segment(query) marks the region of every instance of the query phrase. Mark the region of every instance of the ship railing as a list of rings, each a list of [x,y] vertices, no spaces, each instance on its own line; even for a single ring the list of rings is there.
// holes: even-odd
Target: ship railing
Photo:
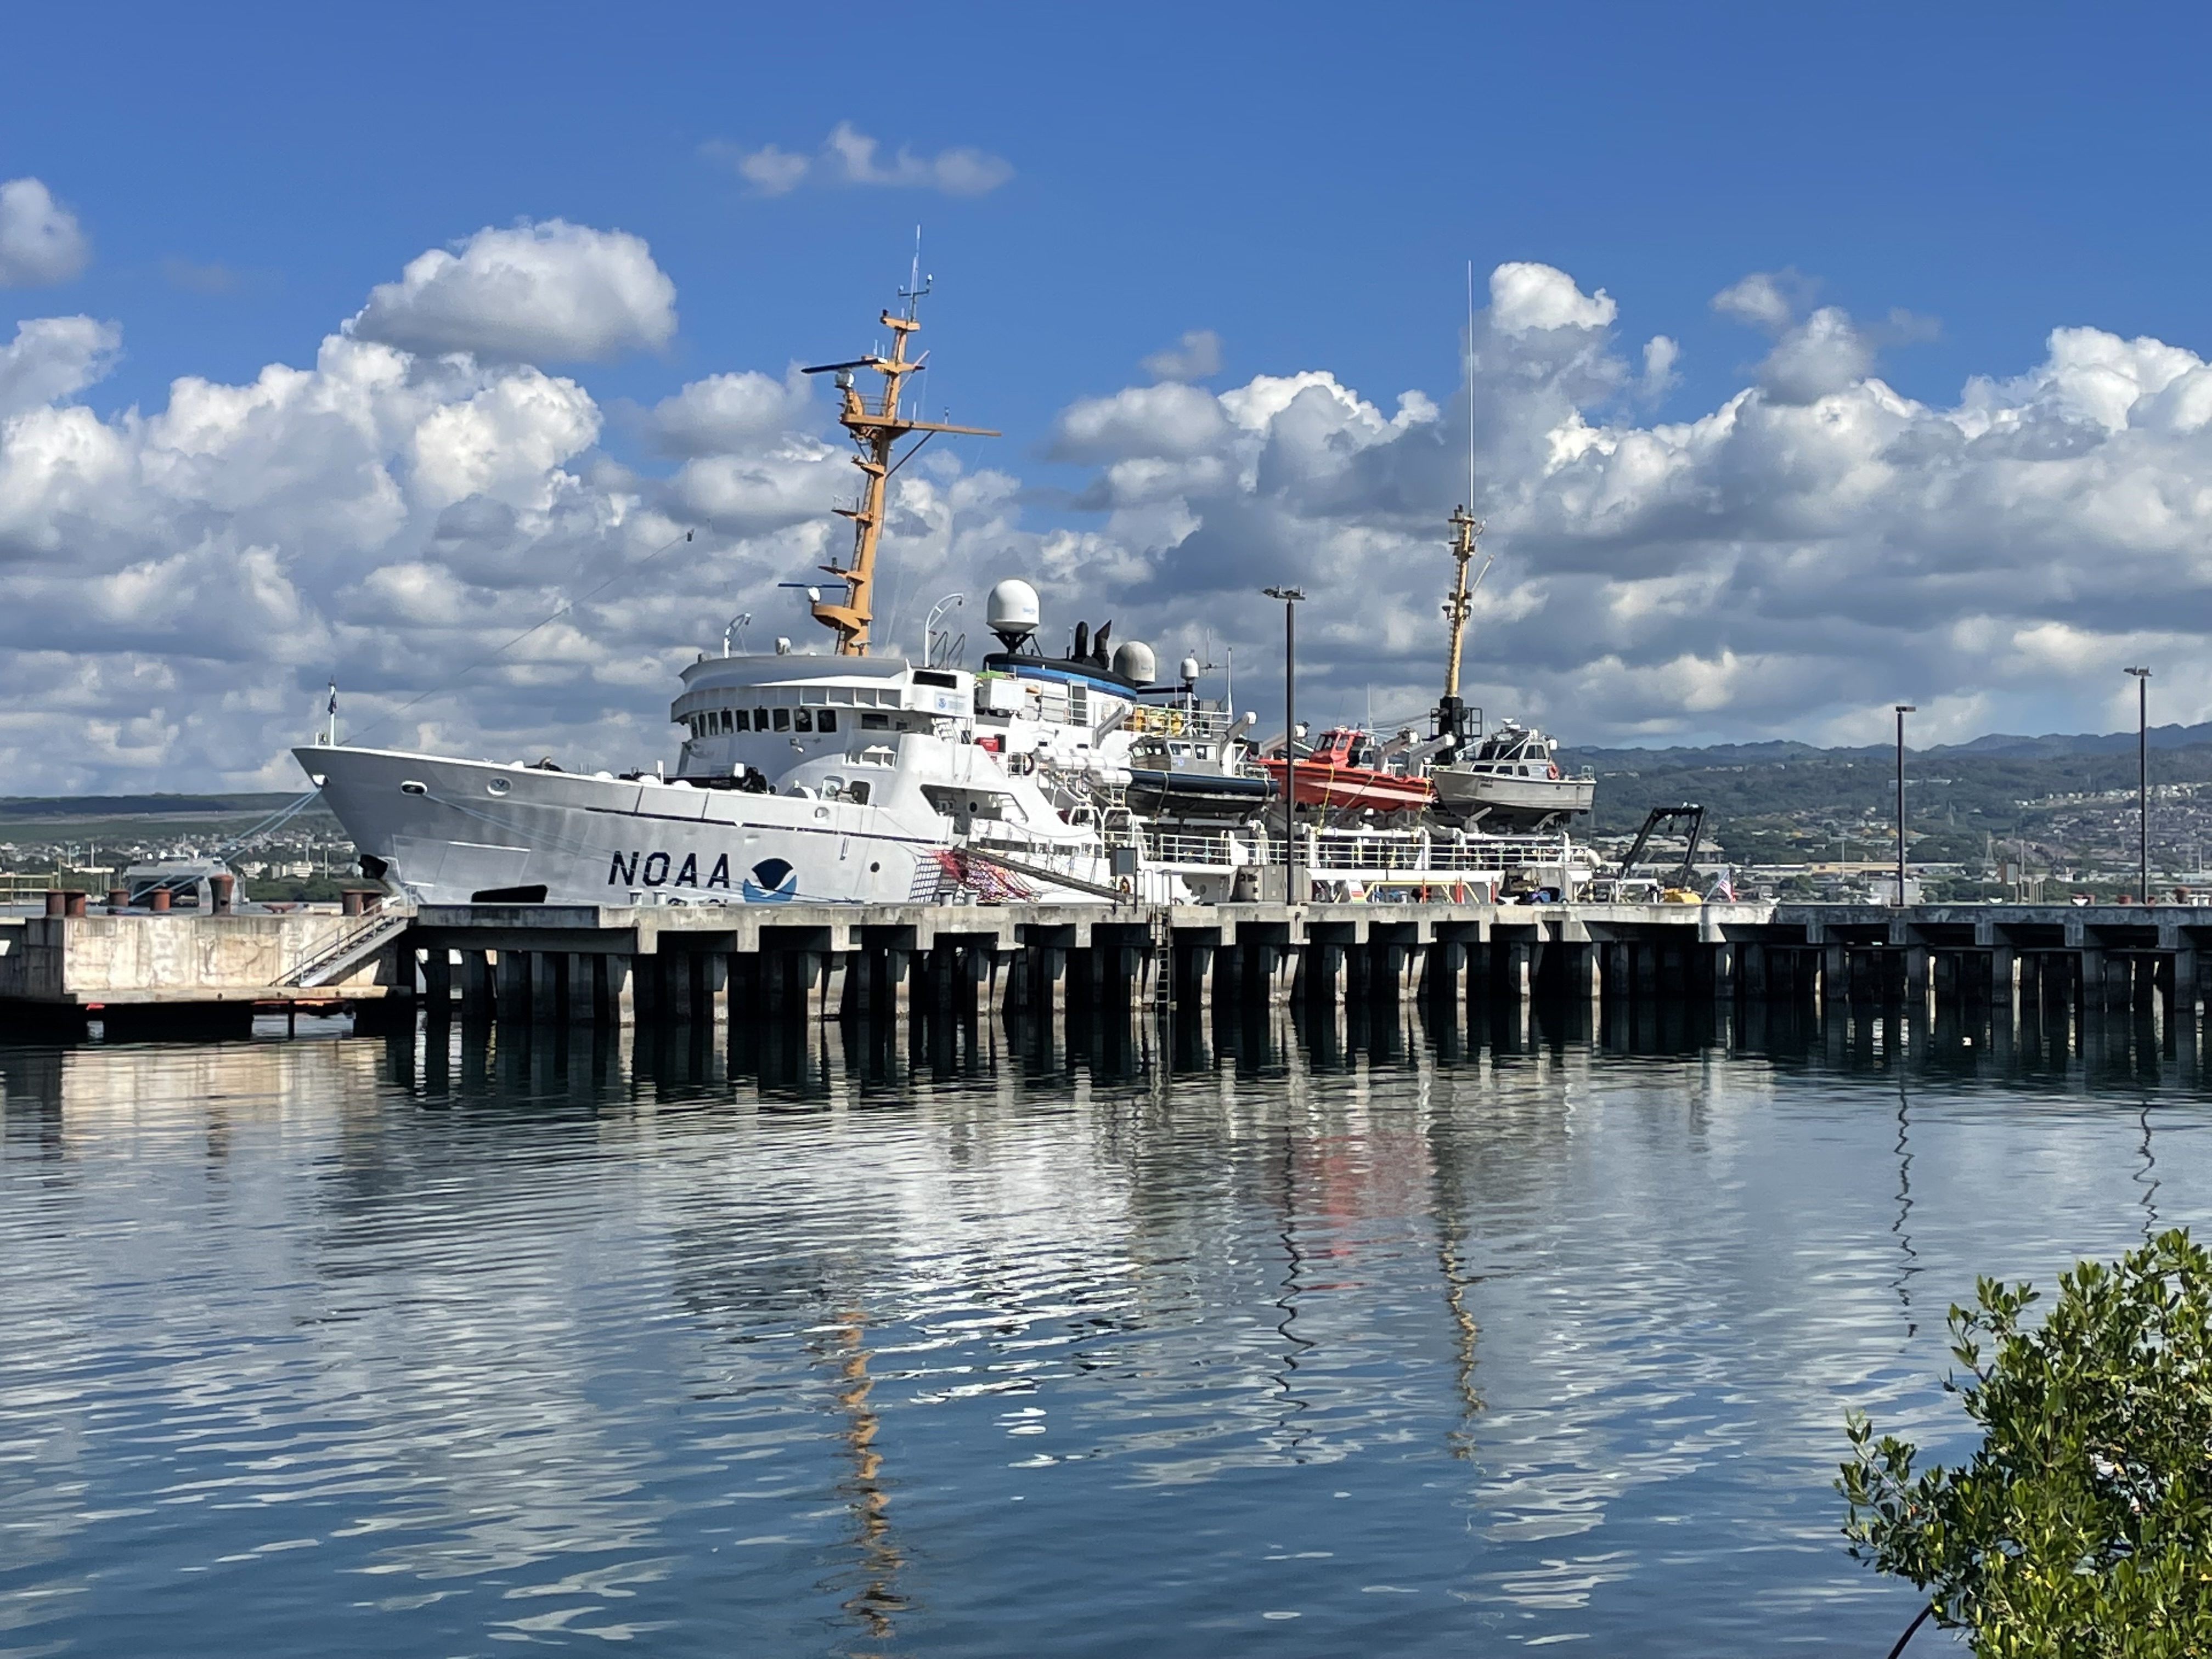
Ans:
[[[1140,704],[1132,707],[1123,722],[1123,729],[1132,733],[1215,740],[1226,736],[1232,724],[1232,717],[1224,711],[1187,708],[1173,705]]]
[[[1438,837],[1419,834],[1366,836],[1309,831],[1298,838],[1298,863],[1310,870],[1416,874],[1500,872],[1528,865],[1565,865],[1577,862],[1571,842],[1556,836]],[[1283,837],[1229,830],[1210,832],[1164,831],[1141,826],[1139,832],[1146,861],[1168,866],[1219,870],[1286,863]]]

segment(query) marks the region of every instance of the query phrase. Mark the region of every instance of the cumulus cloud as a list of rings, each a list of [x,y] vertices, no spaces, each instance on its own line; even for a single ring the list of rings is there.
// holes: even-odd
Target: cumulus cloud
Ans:
[[[1220,337],[1212,330],[1195,330],[1184,332],[1176,345],[1146,356],[1139,364],[1146,373],[1158,380],[1188,381],[1207,379],[1219,373],[1223,366]]]
[[[1607,327],[1614,319],[1618,308],[1602,289],[1585,295],[1566,273],[1540,264],[1517,262],[1498,265],[1490,277],[1489,323],[1494,331],[1519,337],[1533,331],[1562,329],[1584,331]]]
[[[1481,510],[1500,559],[1478,603],[1471,671],[1489,708],[1550,720],[1582,741],[1849,732],[1860,706],[1909,696],[1929,709],[1929,736],[1971,736],[1979,722],[2039,730],[2104,720],[2116,665],[2146,655],[2195,684],[2212,662],[2201,635],[2212,603],[2212,368],[2184,349],[2080,327],[2053,331],[2042,362],[2011,377],[1977,379],[1948,406],[1905,398],[1871,372],[1875,345],[1925,331],[1904,313],[1864,326],[1838,308],[1798,309],[1811,286],[1788,272],[1740,286],[1727,306],[1775,336],[1755,383],[1694,420],[1645,426],[1623,417],[1624,395],[1672,372],[1671,340],[1647,343],[1638,376],[1612,336],[1613,302],[1553,269],[1520,264],[1497,271],[1470,349],[1480,445]],[[1402,396],[1394,417],[1318,371],[1206,393],[1185,386],[1136,388],[1077,403],[1060,417],[1054,454],[1098,469],[1083,501],[1103,514],[1097,528],[1039,550],[1066,600],[1179,645],[1194,611],[1255,653],[1269,650],[1269,624],[1249,599],[1262,581],[1300,580],[1316,599],[1300,652],[1322,712],[1415,711],[1433,696],[1443,637],[1434,606],[1449,574],[1441,518],[1463,491],[1466,397]],[[2212,697],[2179,690],[2173,719],[2212,716]]]
[[[355,337],[422,354],[469,353],[487,360],[595,361],[665,344],[676,329],[675,286],[654,263],[646,242],[634,235],[553,221],[479,231],[453,252],[431,249],[409,263],[398,282],[378,285],[350,326]]]
[[[47,404],[72,395],[105,377],[120,346],[120,331],[116,325],[82,316],[33,319],[19,323],[14,340],[0,349],[0,418]]]
[[[902,146],[888,163],[878,158],[879,141],[859,131],[849,121],[840,121],[816,153],[789,152],[773,143],[752,151],[719,139],[702,145],[702,155],[744,178],[758,195],[781,196],[806,185],[893,187],[929,189],[951,196],[981,196],[999,187],[1013,177],[1013,168],[1005,159],[968,146],[948,148],[933,155],[919,155]]]
[[[284,748],[316,725],[326,675],[349,729],[380,741],[599,767],[647,763],[671,751],[665,721],[674,673],[739,610],[758,617],[755,633],[811,637],[798,601],[775,586],[824,562],[850,534],[828,511],[855,481],[830,413],[798,376],[734,368],[686,386],[641,415],[662,475],[618,466],[597,447],[605,416],[580,380],[489,353],[412,350],[355,329],[333,331],[303,366],[272,364],[243,385],[186,377],[163,405],[100,416],[80,400],[120,349],[114,325],[76,316],[29,320],[0,349],[0,752],[21,788],[292,781]],[[1547,266],[1502,268],[1466,355],[1480,442],[1480,500],[1498,559],[1475,605],[1467,694],[1493,713],[1543,720],[1569,742],[1861,734],[1866,705],[1922,704],[1925,737],[1964,737],[1989,726],[2068,729],[2129,715],[2121,664],[2160,668],[2166,718],[2212,717],[2212,366],[2184,348],[2085,326],[2054,330],[2038,362],[1971,380],[1954,400],[1923,404],[1877,377],[1854,352],[1890,325],[1794,310],[1771,325],[1776,361],[1736,393],[1680,422],[1646,422],[1638,391],[1672,371],[1663,335],[1640,346],[1616,339],[1614,301]],[[1302,685],[1316,717],[1416,717],[1436,696],[1449,572],[1445,515],[1464,495],[1468,385],[1375,398],[1321,368],[1253,377],[1216,392],[1171,379],[1070,403],[1054,423],[1048,453],[1086,472],[1072,510],[1039,522],[1018,479],[937,445],[894,479],[879,586],[878,639],[893,648],[911,638],[931,597],[1021,573],[1051,595],[1048,637],[1083,617],[1175,654],[1211,634],[1270,689],[1238,692],[1264,711],[1272,693],[1279,617],[1256,589],[1297,580],[1314,597],[1300,628]],[[456,685],[454,668],[619,575],[605,591]]]
[[[811,400],[811,384],[795,366],[780,380],[754,371],[720,374],[685,386],[680,392],[660,402],[651,412],[648,428],[663,452],[682,456],[700,456],[736,452],[752,441],[781,432],[804,421]]]
[[[90,244],[73,212],[53,198],[46,185],[36,177],[22,177],[0,183],[0,287],[38,287],[64,283],[78,275],[90,260]]]
[[[1790,269],[1778,272],[1753,272],[1715,295],[1711,302],[1713,310],[1778,335],[1792,324],[1798,311],[1809,295],[1810,285],[1801,273]]]

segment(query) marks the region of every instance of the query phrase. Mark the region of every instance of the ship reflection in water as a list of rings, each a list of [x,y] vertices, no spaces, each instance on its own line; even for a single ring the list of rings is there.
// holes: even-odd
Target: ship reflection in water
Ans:
[[[35,1653],[489,1652],[497,1642],[682,1654],[1448,1654],[1580,1637],[1598,1654],[1884,1651],[1911,1608],[1843,1556],[1832,1478],[1848,1404],[1926,1439],[1955,1427],[1940,1311],[1984,1273],[2038,1279],[2201,1214],[2211,1188],[2201,1033],[2191,1021],[1946,1018],[1656,1005],[1606,1012],[1503,1006],[1448,1028],[1395,1008],[1157,1031],[1137,1022],[642,1034],[468,1032],[362,1040],[329,1030],[229,1045],[0,1048],[1,1650]]]

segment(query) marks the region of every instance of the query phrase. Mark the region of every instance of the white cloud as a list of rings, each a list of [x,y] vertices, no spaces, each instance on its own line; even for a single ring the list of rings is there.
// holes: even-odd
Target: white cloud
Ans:
[[[1569,275],[1547,264],[1521,262],[1501,264],[1493,270],[1490,281],[1490,325],[1498,332],[1515,336],[1556,329],[1600,330],[1612,325],[1618,307],[1601,289],[1584,296]]]
[[[651,411],[649,428],[657,445],[668,453],[688,457],[735,451],[750,441],[784,431],[807,417],[812,392],[808,378],[793,368],[781,381],[754,371],[716,374],[686,386],[678,394],[663,400]]]
[[[426,356],[340,329],[302,367],[274,363],[243,385],[180,378],[161,407],[100,416],[77,401],[120,348],[113,325],[70,316],[29,320],[0,351],[0,757],[25,790],[293,781],[284,748],[315,726],[325,676],[337,674],[349,730],[426,690],[435,694],[378,738],[587,765],[633,765],[670,752],[664,718],[675,671],[738,610],[756,615],[755,637],[810,635],[797,600],[775,587],[841,550],[850,532],[826,509],[854,488],[847,447],[801,377],[739,370],[697,380],[643,413],[645,433],[674,463],[665,477],[633,474],[596,450],[605,413],[580,380],[487,356]],[[1545,267],[1502,274],[1471,340],[1484,516],[1499,559],[1477,600],[1468,693],[1493,713],[1537,716],[1571,742],[1855,732],[1867,707],[1912,700],[1950,724],[2069,730],[2106,720],[2119,665],[2151,662],[2160,719],[2211,718],[2212,366],[2183,348],[2079,326],[2054,330],[2039,362],[1924,404],[1856,370],[1869,330],[1839,313],[1790,313],[1756,381],[1689,420],[1647,422],[1639,393],[1673,368],[1664,346],[1614,344],[1613,301]],[[1089,471],[1067,523],[1025,519],[1020,482],[935,445],[893,483],[878,637],[905,644],[935,595],[1026,573],[1050,594],[1049,637],[1082,618],[1180,651],[1235,646],[1243,702],[1269,706],[1279,618],[1256,589],[1295,580],[1314,597],[1301,623],[1301,678],[1316,717],[1416,715],[1437,690],[1447,514],[1464,493],[1465,388],[1376,400],[1319,368],[1209,390],[1171,380],[1073,401],[1054,425],[1051,456]],[[615,574],[622,580],[455,687],[454,672]]]
[[[19,323],[14,340],[0,349],[0,418],[51,404],[72,395],[105,376],[120,347],[120,331],[114,325],[81,316],[32,319]]]
[[[1874,349],[1841,309],[1827,306],[1814,312],[1803,323],[1785,331],[1759,369],[1759,382],[1770,398],[1777,402],[1803,404],[1849,389],[1871,373]]]
[[[64,283],[80,273],[90,259],[90,245],[73,212],[54,199],[45,183],[34,177],[22,177],[0,183],[0,287],[38,287]]]
[[[811,155],[787,151],[772,143],[750,152],[723,140],[713,140],[700,147],[703,156],[740,174],[763,196],[781,196],[805,184],[930,189],[951,196],[981,196],[998,188],[1013,177],[1013,167],[1002,158],[968,146],[948,148],[933,155],[918,155],[902,146],[888,163],[878,159],[879,142],[859,131],[849,121],[840,121],[818,150]]]
[[[465,352],[496,362],[600,360],[665,344],[677,327],[674,285],[654,263],[646,243],[635,235],[574,226],[557,219],[507,229],[482,229],[454,252],[428,251],[407,264],[399,282],[379,285],[351,325],[354,336],[425,354]]]
[[[1176,346],[1150,354],[1141,361],[1140,367],[1157,380],[1186,381],[1207,379],[1219,373],[1223,366],[1220,339],[1213,331],[1195,329],[1182,334]]]
[[[1672,341],[1652,340],[1635,375],[1607,342],[1613,304],[1546,266],[1501,268],[1474,342],[1484,512],[1500,560],[1478,603],[1475,696],[1493,708],[1556,720],[1570,741],[1824,733],[1850,728],[1860,706],[1909,696],[1952,720],[2045,730],[2102,721],[2118,664],[2146,658],[2164,666],[2170,720],[2212,718],[2212,368],[2183,348],[2082,328],[2054,330],[2044,361],[2021,375],[1976,379],[1948,408],[1904,398],[1871,374],[1875,343],[1921,337],[1927,326],[1899,313],[1867,328],[1838,308],[1796,309],[1809,283],[1783,272],[1732,302],[1778,337],[1753,384],[1694,420],[1645,426],[1624,416],[1624,398],[1672,374]],[[1066,605],[1176,647],[1195,636],[1194,614],[1264,661],[1273,626],[1250,596],[1266,580],[1299,580],[1316,598],[1300,653],[1322,714],[1416,710],[1434,694],[1442,649],[1443,514],[1463,492],[1465,398],[1405,398],[1393,419],[1322,372],[1254,380],[1212,396],[1182,385],[1132,389],[1075,404],[1061,417],[1054,454],[1098,466],[1083,501],[1105,515],[1070,551],[1038,550]]]
[[[1781,272],[1753,272],[1712,297],[1712,309],[1778,335],[1790,325],[1807,287],[1802,278],[1792,270]]]

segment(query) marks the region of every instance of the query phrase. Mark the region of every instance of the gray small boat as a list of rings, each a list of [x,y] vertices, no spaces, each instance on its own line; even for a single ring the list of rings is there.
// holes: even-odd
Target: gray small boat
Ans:
[[[1549,830],[1572,817],[1589,813],[1594,802],[1595,778],[1587,772],[1578,776],[1565,775],[1553,757],[1557,744],[1539,730],[1508,721],[1466,748],[1449,763],[1433,768],[1429,775],[1436,792],[1436,808],[1442,816],[1462,822],[1479,822],[1485,830],[1527,833]]]

